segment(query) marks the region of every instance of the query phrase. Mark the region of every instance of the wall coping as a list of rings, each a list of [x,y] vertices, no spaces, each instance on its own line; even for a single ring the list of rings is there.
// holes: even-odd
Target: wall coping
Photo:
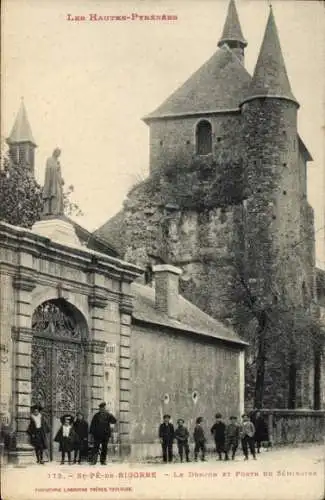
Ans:
[[[256,411],[259,411],[265,415],[288,416],[324,416],[325,418],[325,410],[317,410],[298,408],[300,409],[261,409]]]
[[[158,264],[160,265],[153,266],[153,273],[156,273],[165,272],[173,274],[178,275],[182,274],[182,270],[179,268],[175,266],[168,264]]]
[[[13,245],[16,252],[23,251],[32,255],[46,258],[55,255],[56,258],[72,259],[85,267],[91,266],[91,270],[100,274],[113,273],[121,275],[124,281],[131,282],[143,273],[143,269],[135,265],[114,257],[106,255],[86,247],[69,244],[63,244],[49,239],[49,238],[39,235],[28,229],[12,225],[0,220],[0,231],[2,235],[2,239],[1,246],[6,247]]]

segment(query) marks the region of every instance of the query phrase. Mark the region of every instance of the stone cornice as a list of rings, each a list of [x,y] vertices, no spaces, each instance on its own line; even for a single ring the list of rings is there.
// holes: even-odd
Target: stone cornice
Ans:
[[[12,339],[17,342],[20,341],[20,342],[24,342],[31,343],[33,339],[33,332],[32,328],[22,327],[13,327],[11,332],[12,334]]]
[[[93,287],[91,293],[88,297],[88,302],[91,307],[105,308],[109,300],[108,295],[105,289],[100,287],[94,286]]]
[[[120,313],[127,314],[131,315],[133,311],[133,296],[124,294],[121,294],[120,299],[119,309]]]
[[[31,270],[20,268],[18,268],[18,273],[14,275],[13,280],[13,286],[15,289],[32,292],[31,291],[36,287],[36,280],[34,274]]]

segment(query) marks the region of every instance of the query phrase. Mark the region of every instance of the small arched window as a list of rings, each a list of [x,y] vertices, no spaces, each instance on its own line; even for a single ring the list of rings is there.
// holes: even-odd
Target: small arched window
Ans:
[[[201,120],[197,125],[196,132],[196,151],[198,155],[206,155],[212,153],[212,128],[210,122],[205,120]]]

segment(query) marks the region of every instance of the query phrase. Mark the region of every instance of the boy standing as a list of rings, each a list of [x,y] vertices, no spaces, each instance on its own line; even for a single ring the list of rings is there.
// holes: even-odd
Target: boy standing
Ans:
[[[59,451],[61,451],[61,464],[64,464],[65,460],[65,455],[67,454],[69,466],[71,463],[71,452],[74,448],[76,440],[77,440],[77,436],[73,428],[72,423],[73,418],[69,415],[64,415],[61,419],[62,424],[60,428],[55,437],[54,441],[59,443]]]
[[[163,423],[160,424],[159,429],[159,436],[162,447],[163,460],[165,462],[163,463],[172,462],[173,458],[173,447],[174,435],[175,433],[173,424],[170,423],[170,415],[166,414],[163,418]]]
[[[198,417],[196,420],[196,425],[194,429],[194,433],[193,435],[195,444],[194,453],[194,458],[196,462],[198,460],[197,459],[199,451],[201,451],[201,460],[205,462],[205,458],[206,446],[205,448],[206,439],[204,433],[204,431],[202,427],[203,417]]]
[[[242,447],[245,459],[248,460],[248,446],[255,461],[256,460],[255,447],[255,443],[254,439],[255,429],[254,424],[250,420],[247,414],[242,415],[241,439]]]
[[[226,427],[224,423],[223,421],[222,423],[222,416],[219,412],[215,415],[216,421],[214,425],[213,425],[211,429],[211,433],[214,437],[216,447],[216,451],[219,457],[219,460],[222,460],[222,453],[225,452],[225,433]],[[225,458],[226,460],[226,455]]]
[[[36,455],[37,463],[44,464],[43,457],[43,451],[47,449],[47,435],[50,431],[49,427],[45,419],[41,413],[42,408],[38,405],[34,405],[31,409],[31,413],[30,422],[27,431],[26,431],[29,436],[30,442],[34,449]]]
[[[188,442],[189,434],[188,430],[184,425],[184,420],[179,418],[177,422],[178,426],[175,432],[175,438],[177,442],[178,450],[181,462],[183,462],[183,451],[185,451],[186,461],[189,462],[189,446]]]
[[[225,460],[229,460],[229,451],[231,451],[232,455],[232,460],[236,459],[235,458],[235,454],[238,447],[240,434],[240,430],[238,425],[237,422],[237,417],[235,416],[231,416],[230,419],[230,423],[226,426],[225,441]]]

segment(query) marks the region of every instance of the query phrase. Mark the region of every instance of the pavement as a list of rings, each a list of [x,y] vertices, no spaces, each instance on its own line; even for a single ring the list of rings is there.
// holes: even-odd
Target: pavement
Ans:
[[[244,461],[240,452],[234,461],[219,461],[211,454],[206,462],[176,463],[169,464],[155,463],[111,463],[105,466],[63,465],[51,462],[44,465],[37,465],[22,467],[7,466],[2,472],[2,499],[7,500],[34,500],[72,498],[80,500],[87,499],[155,499],[164,500],[184,499],[191,500],[197,499],[232,500],[325,500],[325,460],[324,445],[304,445],[296,447],[274,449],[257,455],[257,460]]]

